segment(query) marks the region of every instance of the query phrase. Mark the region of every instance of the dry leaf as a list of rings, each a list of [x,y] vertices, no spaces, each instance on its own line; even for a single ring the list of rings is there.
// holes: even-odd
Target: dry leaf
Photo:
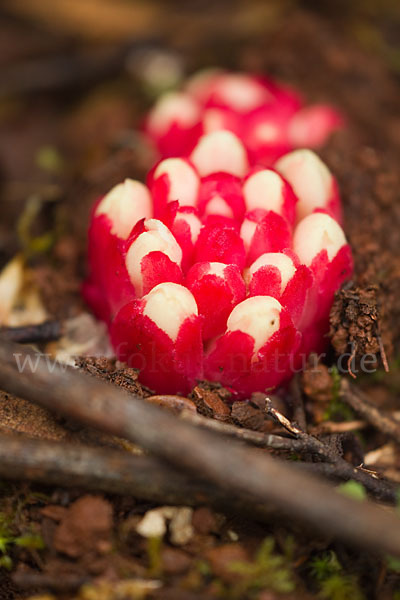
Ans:
[[[42,302],[37,288],[32,279],[31,272],[26,266],[22,256],[17,254],[4,268],[0,274],[0,325],[5,326],[19,326],[40,323],[47,319],[47,314]]]

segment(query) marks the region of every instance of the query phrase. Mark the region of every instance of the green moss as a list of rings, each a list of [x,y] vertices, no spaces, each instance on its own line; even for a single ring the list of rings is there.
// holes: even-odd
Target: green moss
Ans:
[[[318,594],[321,599],[328,600],[363,600],[364,596],[361,591],[356,576],[345,573],[336,555],[333,551],[329,551],[314,558],[311,562],[311,576],[315,579],[318,584],[319,590]]]
[[[233,587],[227,589],[227,596],[234,598],[242,598],[250,594],[266,589],[276,593],[286,594],[294,591],[295,587],[294,573],[290,559],[293,549],[293,539],[289,540],[284,555],[276,553],[274,550],[275,543],[273,537],[268,537],[262,543],[256,554],[254,562],[240,561],[232,562],[229,567],[232,572],[239,576]]]
[[[356,500],[362,501],[367,498],[367,493],[363,485],[353,480],[350,480],[337,486],[337,490],[341,493],[346,495]]]
[[[354,419],[354,413],[351,408],[340,400],[340,393],[341,376],[336,366],[333,365],[330,372],[333,384],[332,389],[332,397],[324,414],[324,420],[333,420],[337,419],[347,421]]]
[[[39,550],[44,549],[45,545],[43,539],[33,528],[31,524],[26,522],[26,517],[22,516],[24,507],[29,503],[37,501],[34,494],[28,494],[20,496],[13,496],[12,489],[4,493],[2,499],[2,511],[0,511],[0,566],[9,570],[13,567],[13,563],[12,556],[18,548],[23,548],[33,553]],[[11,493],[11,497],[7,494]]]

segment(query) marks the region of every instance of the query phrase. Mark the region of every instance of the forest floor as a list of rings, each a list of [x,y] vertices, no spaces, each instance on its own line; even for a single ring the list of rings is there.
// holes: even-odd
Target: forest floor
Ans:
[[[307,433],[337,446],[340,457],[374,475],[378,482],[400,483],[400,442],[366,411],[355,410],[340,395],[341,378],[346,378],[382,413],[400,426],[399,396],[400,386],[400,171],[400,78],[384,59],[347,37],[339,23],[299,9],[272,15],[269,31],[221,39],[214,33],[206,47],[199,33],[191,43],[189,34],[177,36],[175,54],[184,53],[188,71],[214,63],[247,71],[263,71],[302,89],[308,101],[330,101],[347,115],[347,127],[336,133],[320,154],[339,181],[345,213],[345,229],[355,256],[355,279],[339,293],[331,315],[331,348],[328,358],[319,367],[306,370],[290,389],[273,397],[274,407]],[[317,534],[296,522],[273,515],[269,523],[208,505],[178,506],[90,489],[2,480],[0,487],[0,600],[23,598],[97,600],[149,598],[180,600],[224,598],[270,600],[275,598],[380,599],[400,598],[400,566],[394,559],[379,556],[372,547],[359,551],[329,535]],[[141,387],[135,372],[113,361],[104,328],[91,317],[79,294],[85,271],[86,231],[91,203],[125,177],[143,177],[153,157],[133,130],[153,98],[134,68],[142,69],[140,44],[132,53],[133,73],[103,65],[104,55],[94,53],[95,74],[89,86],[72,70],[72,79],[52,84],[52,57],[71,53],[70,39],[32,27],[13,15],[0,18],[0,64],[15,66],[14,78],[3,77],[0,101],[0,291],[14,281],[13,297],[1,299],[0,322],[9,326],[26,325],[52,319],[63,328],[55,340],[39,344],[40,351],[58,358],[80,356],[80,370],[147,398],[152,392]],[[25,400],[0,391],[0,432],[14,436],[138,452],[124,441],[79,426]],[[282,433],[282,429],[265,410],[265,399],[257,397],[247,404],[231,402],[224,390],[199,384],[185,404],[186,409],[222,423],[261,433]],[[18,69],[32,55],[47,60],[43,89],[29,89],[29,77]],[[338,355],[354,351],[355,379],[332,368]],[[360,358],[368,352],[377,356],[373,374],[360,372]],[[343,488],[351,496],[363,497],[366,488],[357,483]],[[298,462],[301,457],[286,451],[262,450]],[[389,506],[396,502],[372,491],[373,486],[366,492]],[[346,478],[335,471],[331,478],[340,486]],[[316,472],[321,462],[302,456]],[[182,407],[167,399],[168,408],[179,412]]]

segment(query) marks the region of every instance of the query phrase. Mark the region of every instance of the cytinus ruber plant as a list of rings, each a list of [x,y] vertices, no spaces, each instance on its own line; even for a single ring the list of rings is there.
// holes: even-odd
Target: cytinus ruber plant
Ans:
[[[192,77],[181,91],[165,93],[150,112],[144,124],[144,129],[162,157],[177,156],[189,156],[201,136],[219,130],[228,130],[236,134],[242,141],[248,152],[251,164],[261,164],[269,167],[281,156],[296,148],[317,148],[323,145],[332,132],[343,124],[343,119],[339,112],[328,105],[321,104],[306,106],[298,92],[264,77],[212,70],[199,73]]]
[[[330,171],[311,150],[296,150],[277,161],[273,168],[250,167],[245,147],[231,131],[217,131],[202,137],[188,158],[168,158],[158,163],[149,174],[146,186],[130,179],[112,189],[94,208],[89,231],[90,275],[84,287],[85,297],[97,315],[109,323],[112,342],[118,357],[140,371],[141,381],[158,392],[186,393],[201,378],[217,381],[233,390],[238,398],[248,397],[253,391],[266,391],[286,381],[311,351],[322,351],[326,343],[330,307],[336,290],[352,273],[352,256],[340,224],[340,202],[336,182]]]

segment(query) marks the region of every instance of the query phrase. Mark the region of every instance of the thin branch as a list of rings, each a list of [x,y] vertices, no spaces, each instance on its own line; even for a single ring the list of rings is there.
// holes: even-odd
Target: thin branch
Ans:
[[[209,503],[220,508],[227,506],[226,494],[214,486],[198,479],[189,478],[184,474],[172,468],[154,457],[133,455],[123,451],[28,438],[21,435],[0,434],[0,477],[4,479],[28,481],[57,486],[123,495],[130,495],[149,501],[178,505],[182,504],[192,506]],[[246,511],[246,503],[237,496],[235,510]]]
[[[43,343],[57,340],[61,337],[63,330],[61,322],[57,320],[50,320],[42,323],[16,327],[6,327],[0,328],[0,336],[10,341],[21,343]]]
[[[331,469],[325,468],[325,475],[329,472],[333,473],[337,477],[346,480],[353,479],[361,484],[372,494],[378,499],[396,504],[397,498],[397,487],[390,482],[379,478],[378,475],[365,470],[361,467],[355,467],[342,458],[334,446],[324,442],[313,436],[304,432],[299,428],[291,423],[287,418],[274,408],[267,398],[266,407],[266,411],[272,418],[289,432],[299,441],[303,442],[303,448],[324,462],[335,466]]]
[[[24,397],[46,408],[85,424],[127,439],[141,446],[171,464],[213,484],[226,493],[227,500],[236,496],[246,499],[248,509],[265,520],[265,503],[269,503],[282,514],[308,525],[324,533],[348,542],[361,548],[400,556],[400,521],[397,516],[367,501],[360,503],[338,493],[330,485],[284,461],[271,457],[257,449],[250,449],[233,440],[228,440],[212,431],[205,431],[179,419],[165,411],[113,385],[67,367],[57,365],[18,345],[0,340],[0,386],[10,393]],[[36,368],[20,367],[28,356]],[[260,504],[264,506],[260,514]]]
[[[400,424],[389,416],[384,414],[377,408],[371,404],[369,398],[360,390],[349,383],[346,379],[342,378],[339,393],[341,400],[347,404],[366,421],[383,433],[393,439],[400,444]]]
[[[378,341],[381,357],[385,372],[387,373],[390,371],[388,362],[386,354],[381,335],[377,324],[376,331],[376,336]]]
[[[44,589],[62,593],[78,591],[82,586],[90,581],[89,577],[84,577],[71,574],[65,574],[64,572],[62,577],[48,573],[44,573],[32,571],[17,571],[12,574],[12,579],[15,585],[22,590],[39,589]],[[42,598],[46,598],[48,596],[41,596]]]
[[[201,427],[207,429],[241,440],[261,448],[269,448],[275,450],[282,450],[290,452],[299,453],[305,452],[304,443],[300,440],[280,436],[273,434],[268,434],[261,432],[239,427],[209,418],[202,416],[202,415],[185,410],[180,413],[180,418],[193,424]]]
[[[369,426],[365,421],[361,420],[355,420],[351,421],[345,421],[339,422],[329,421],[325,421],[311,428],[310,432],[314,435],[330,433],[330,434],[337,433],[348,433],[364,429]]]
[[[307,431],[307,421],[299,378],[297,373],[293,378],[290,384],[290,396],[293,410],[292,419],[303,431]]]
[[[303,455],[312,455],[325,462],[335,466],[331,469],[326,468],[324,474],[332,473],[334,477],[347,481],[353,479],[363,484],[370,493],[379,500],[393,503],[397,503],[397,486],[374,475],[360,467],[355,467],[346,461],[330,446],[322,442],[313,436],[305,433],[295,426],[283,415],[268,403],[267,414],[274,415],[274,419],[289,432],[294,435],[295,439],[273,434],[267,434],[262,432],[241,428],[199,415],[185,410],[180,413],[180,417],[195,425],[221,433],[241,440],[261,448],[268,448],[274,450]],[[352,430],[357,423],[357,429],[366,424],[362,422],[352,422]]]

